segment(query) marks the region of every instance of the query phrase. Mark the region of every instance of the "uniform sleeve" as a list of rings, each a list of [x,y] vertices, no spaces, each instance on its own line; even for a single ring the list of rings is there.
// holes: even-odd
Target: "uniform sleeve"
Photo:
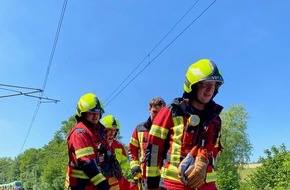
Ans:
[[[150,130],[149,135],[148,141],[149,141],[148,145],[146,149],[146,172],[147,184],[148,188],[157,188],[159,184],[160,174],[160,167],[162,163],[163,159],[163,155],[165,144],[165,142],[167,142],[168,135],[171,127],[173,127],[173,123],[171,113],[169,108],[168,107],[164,107],[157,115],[154,120]]]
[[[132,134],[128,148],[128,155],[130,163],[130,167],[131,169],[137,166],[140,167],[141,167],[140,165],[138,153],[139,153],[140,147],[138,136],[137,127],[136,127],[133,132]]]

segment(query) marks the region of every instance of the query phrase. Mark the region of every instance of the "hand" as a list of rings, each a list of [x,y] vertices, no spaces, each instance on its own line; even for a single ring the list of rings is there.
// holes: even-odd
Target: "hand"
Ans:
[[[140,166],[136,166],[131,169],[131,170],[133,177],[135,181],[141,181],[142,179],[142,172]]]
[[[187,185],[188,181],[186,175],[185,177],[185,173],[189,170],[193,170],[194,167],[195,161],[196,156],[198,151],[198,146],[196,146],[191,149],[191,150],[187,155],[181,162],[179,165],[178,170],[178,175],[182,182],[186,185]],[[189,167],[192,166],[193,166],[193,167]]]
[[[187,177],[187,185],[194,189],[199,188],[204,182],[206,175],[207,166],[208,164],[207,153],[206,149],[199,149],[196,157],[195,164],[190,166],[187,171],[186,170],[184,175]]]
[[[142,173],[140,172],[138,173],[133,177],[134,181],[139,182],[143,181],[142,180]]]
[[[189,168],[190,166],[194,166],[195,160],[195,156],[194,158],[191,154],[187,153],[189,154],[183,159],[179,165],[178,170],[178,175],[182,182],[187,185],[188,181],[186,175],[185,177],[185,173]]]

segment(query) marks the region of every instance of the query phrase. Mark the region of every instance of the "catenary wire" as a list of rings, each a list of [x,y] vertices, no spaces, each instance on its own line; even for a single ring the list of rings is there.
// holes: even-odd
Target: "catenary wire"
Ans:
[[[199,1],[200,0],[196,0],[193,4],[186,12],[186,13],[182,15],[182,16],[177,22],[167,33],[154,47],[143,59],[125,78],[105,100],[104,103],[105,107],[110,101],[107,104],[107,102],[113,95],[116,91],[120,89],[120,88],[132,75],[142,64],[144,61],[150,57],[151,53],[153,53],[155,50],[165,39],[176,27],[185,17],[195,6]]]
[[[166,49],[182,35],[189,27],[205,13],[217,0],[215,0],[205,8],[197,17],[182,30],[170,43],[163,48],[160,52],[139,71],[126,85],[105,104],[105,106],[109,105],[110,103],[111,102],[122,92],[140,75],[149,65],[163,53]]]
[[[42,91],[40,95],[41,97],[38,101],[30,124],[26,135],[24,139],[24,141],[21,147],[20,152],[21,154],[22,152],[27,140],[33,125],[38,112],[41,104],[41,99],[44,95],[43,92],[45,89],[47,82],[49,74],[53,59],[56,48],[57,42],[58,42],[58,38],[60,33],[60,28],[61,30],[62,23],[64,16],[68,0],[64,0],[64,1],[60,17],[58,24],[58,25],[52,49],[50,56],[49,62],[48,65],[47,70],[42,88]]]

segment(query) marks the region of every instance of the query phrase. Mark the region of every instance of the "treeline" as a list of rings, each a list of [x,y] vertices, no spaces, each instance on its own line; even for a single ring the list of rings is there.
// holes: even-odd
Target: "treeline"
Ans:
[[[234,190],[240,189],[243,190],[249,189],[256,190],[260,189],[275,190],[290,189],[290,155],[285,144],[278,147],[271,147],[271,149],[265,151],[266,157],[259,160],[262,165],[253,172],[247,176],[246,180],[241,180],[240,171],[249,161],[249,156],[251,155],[252,147],[246,132],[248,115],[242,106],[231,106],[221,114],[223,125],[221,142],[224,148],[219,156],[217,164],[217,173],[218,177],[217,182],[219,189]],[[28,149],[14,159],[10,158],[0,158],[0,184],[18,180],[22,182],[25,189],[57,190],[61,190],[64,186],[66,167],[68,158],[67,155],[67,147],[66,140],[68,131],[72,128],[76,121],[74,117],[70,117],[67,121],[63,121],[60,129],[54,135],[51,141],[43,147],[38,149],[32,148]],[[130,178],[130,174],[125,175]]]

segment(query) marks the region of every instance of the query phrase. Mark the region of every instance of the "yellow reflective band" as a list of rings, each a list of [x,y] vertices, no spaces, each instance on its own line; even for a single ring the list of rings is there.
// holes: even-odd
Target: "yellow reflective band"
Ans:
[[[108,180],[110,186],[112,187],[113,184],[118,183],[118,181],[116,177],[110,177]],[[111,190],[111,189],[110,188],[110,190]]]
[[[146,176],[149,177],[155,177],[160,176],[160,172],[158,167],[148,167],[147,165],[146,170]]]
[[[181,147],[182,141],[182,137],[184,129],[183,118],[182,116],[178,116],[173,118],[174,125],[173,130],[173,137],[172,149],[169,160],[170,160],[170,163],[176,166],[180,163]]]
[[[215,182],[217,180],[217,176],[215,171],[213,169],[213,172],[209,173],[207,173],[206,178],[206,183]]]
[[[75,178],[84,179],[89,179],[89,177],[81,170],[72,169],[72,171],[71,176]]]
[[[138,140],[132,137],[130,140],[130,144],[131,144],[136,147],[139,147],[139,143]]]
[[[76,157],[78,160],[81,156],[82,157],[90,155],[93,155],[94,154],[94,150],[93,147],[85,147],[87,148],[83,148],[75,151],[76,155]]]
[[[218,137],[216,140],[216,143],[214,147],[216,148],[220,147],[221,143],[220,142],[221,132],[219,132]]]
[[[110,184],[110,190],[120,190],[119,184],[114,185],[116,186],[111,186]]]
[[[70,180],[69,176],[68,171],[67,171],[66,175],[64,188],[67,189],[69,188],[69,184]]]
[[[91,179],[91,182],[95,185],[97,185],[101,182],[107,179],[101,174],[103,173],[100,173],[98,174]]]
[[[139,161],[133,160],[135,161],[130,161],[130,168],[135,168],[133,167],[139,166],[140,168],[140,164]]]
[[[178,169],[176,167],[166,168],[163,167],[161,171],[161,176],[162,178],[171,180],[180,181],[180,178],[178,176]]]
[[[167,138],[168,130],[169,129],[166,129],[157,125],[152,125],[149,133],[151,135],[159,138],[165,140]]]
[[[143,141],[144,133],[146,132],[139,132],[137,133],[138,137],[138,147],[142,145]]]

